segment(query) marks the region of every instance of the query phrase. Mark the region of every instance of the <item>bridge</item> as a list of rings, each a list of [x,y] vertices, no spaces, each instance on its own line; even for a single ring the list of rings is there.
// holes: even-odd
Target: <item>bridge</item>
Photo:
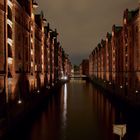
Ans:
[[[84,79],[85,78],[86,80],[87,76],[86,75],[74,74],[69,77],[72,78],[76,79],[76,78],[80,79]]]

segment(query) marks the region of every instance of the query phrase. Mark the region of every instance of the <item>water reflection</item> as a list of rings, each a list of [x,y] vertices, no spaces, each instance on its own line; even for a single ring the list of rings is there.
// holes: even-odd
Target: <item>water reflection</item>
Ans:
[[[67,125],[67,84],[64,84],[62,88],[61,89],[61,93],[62,91],[61,97],[62,111],[62,116],[61,131],[61,138],[62,140],[66,139],[66,133],[65,135],[66,131],[65,132]]]
[[[65,84],[64,87],[64,103],[63,110],[64,108],[63,113],[63,125],[66,129],[66,125],[67,115],[67,84]]]
[[[98,118],[98,120],[100,128],[102,135],[102,136],[104,139],[105,140],[114,140],[114,134],[112,133],[113,131],[112,126],[115,122],[115,109],[111,104],[108,99],[103,96],[104,95],[100,93],[99,90],[94,90],[93,98],[93,102],[94,108],[96,111]]]
[[[36,115],[34,120],[30,120],[27,122],[25,127],[21,128],[21,131],[15,132],[14,138],[10,137],[10,139],[19,139],[18,134],[21,136],[20,139],[27,140],[74,140],[78,139],[83,140],[119,140],[119,137],[113,133],[113,124],[127,124],[127,133],[122,140],[140,140],[140,125],[130,117],[127,117],[131,115],[122,111],[119,106],[119,102],[113,101],[106,98],[103,92],[97,88],[96,88],[90,83],[77,79],[79,80],[73,80],[66,84],[65,84],[50,97],[45,106],[42,112],[37,117]]]
[[[133,113],[129,112],[129,108],[128,110],[123,110],[121,107],[120,103],[117,101],[112,99],[108,99],[105,95],[104,92],[98,89],[93,86],[92,85],[93,89],[93,105],[97,116],[100,129],[100,133],[102,134],[102,139],[105,140],[119,140],[119,136],[115,134],[113,134],[113,124],[126,124],[127,128],[127,132],[123,138],[121,139],[124,140],[140,140],[140,121]]]

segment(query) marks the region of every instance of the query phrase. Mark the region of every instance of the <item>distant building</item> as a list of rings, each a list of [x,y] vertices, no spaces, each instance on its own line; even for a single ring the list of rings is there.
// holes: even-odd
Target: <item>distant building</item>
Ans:
[[[80,73],[81,75],[85,75],[88,76],[89,74],[89,60],[88,59],[84,59],[80,65],[79,68],[80,66]]]
[[[93,51],[89,56],[89,76],[92,77],[94,76],[93,67]]]

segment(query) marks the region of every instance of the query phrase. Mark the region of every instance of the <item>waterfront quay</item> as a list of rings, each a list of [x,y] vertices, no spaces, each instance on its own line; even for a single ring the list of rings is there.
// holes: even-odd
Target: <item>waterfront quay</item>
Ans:
[[[134,10],[125,9],[122,17],[123,25],[113,25],[111,31],[106,33],[105,38],[100,41],[93,49],[88,58],[83,59],[80,65],[72,65],[69,55],[64,48],[61,41],[61,36],[59,32],[56,28],[53,29],[42,11],[37,14],[38,3],[34,0],[0,0],[0,139],[9,140],[13,139],[28,140],[73,140],[77,139],[84,140],[116,140],[120,139],[125,140],[140,140],[140,75],[140,5]]]
[[[64,140],[79,139],[83,140],[88,139],[88,140],[92,139],[103,140],[118,140],[120,139],[119,135],[113,133],[113,125],[124,125],[126,130],[125,135],[123,135],[122,140],[139,140],[139,136],[140,130],[139,123],[140,125],[139,117],[135,114],[131,112],[131,108],[127,109],[122,107],[123,104],[116,98],[110,98],[106,96],[108,93],[103,90],[92,83],[82,79],[74,78],[67,83],[64,83],[55,90],[46,98],[44,98],[44,102],[42,102],[38,110],[31,114],[18,125],[12,131],[8,132],[6,136],[6,140],[14,139],[29,140],[42,140],[46,139],[53,140]]]
[[[61,40],[59,40],[59,34],[57,29],[52,29],[43,12],[36,14],[36,12],[38,5],[35,1],[29,0],[1,0],[0,3],[0,66],[0,137],[6,129],[12,127],[27,114],[32,110],[36,109],[43,99],[49,94],[51,90],[57,87],[61,81],[62,77],[69,77],[71,69],[71,63],[67,53],[65,51],[61,44]]]

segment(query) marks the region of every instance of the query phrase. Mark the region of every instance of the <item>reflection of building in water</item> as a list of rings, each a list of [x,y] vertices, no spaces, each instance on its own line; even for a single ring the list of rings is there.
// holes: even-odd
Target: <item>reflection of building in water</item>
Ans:
[[[116,108],[114,108],[114,107],[106,97],[104,97],[104,95],[97,90],[95,90],[93,96],[93,103],[95,107],[95,109],[98,115],[99,121],[99,126],[100,126],[102,130],[104,135],[103,138],[106,138],[103,140],[115,140],[115,136],[116,138],[117,136],[113,134],[113,124],[118,124],[123,123],[122,113],[119,110],[118,113]]]
[[[89,60],[88,59],[84,59],[80,65],[79,67],[80,71],[79,69],[80,72],[80,75],[84,75],[89,76]]]

